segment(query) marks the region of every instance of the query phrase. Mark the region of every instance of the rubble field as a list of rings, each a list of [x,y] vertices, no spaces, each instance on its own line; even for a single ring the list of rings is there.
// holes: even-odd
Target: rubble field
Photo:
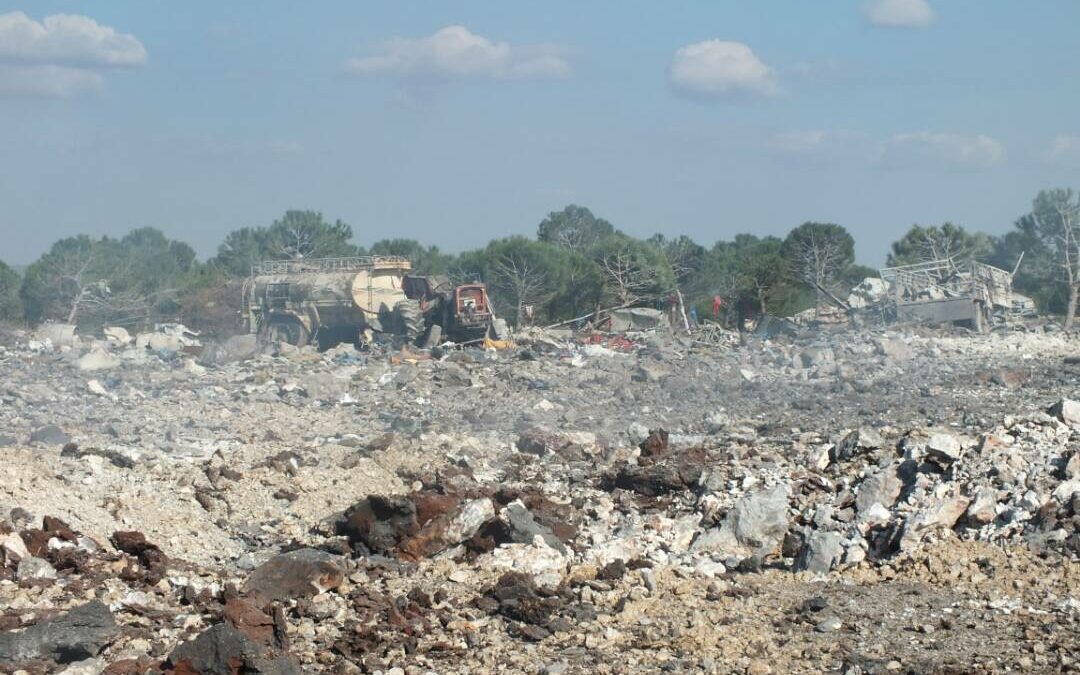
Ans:
[[[180,333],[130,337],[117,330],[104,339],[55,332],[49,340],[15,331],[0,336],[0,672],[133,673],[783,673],[938,673],[1077,672],[1080,658],[1080,339],[1042,324],[979,335],[960,330],[840,328],[769,340],[731,338],[707,345],[650,332],[587,339],[550,331],[524,332],[509,350],[438,349],[427,352],[299,349],[243,336],[204,346]]]

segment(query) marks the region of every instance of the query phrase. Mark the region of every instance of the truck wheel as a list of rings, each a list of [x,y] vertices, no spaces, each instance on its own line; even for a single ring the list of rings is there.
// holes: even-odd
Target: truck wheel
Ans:
[[[306,345],[310,337],[307,330],[299,320],[288,318],[272,318],[266,328],[266,335],[269,340],[285,342],[298,347],[302,347]]]
[[[441,343],[442,337],[442,327],[438,324],[432,324],[429,328],[423,344],[425,349],[430,349]]]
[[[401,330],[401,334],[405,336],[409,341],[415,343],[418,338],[422,335],[425,329],[425,324],[423,315],[418,302],[413,300],[402,300],[395,305],[394,311],[397,316]]]

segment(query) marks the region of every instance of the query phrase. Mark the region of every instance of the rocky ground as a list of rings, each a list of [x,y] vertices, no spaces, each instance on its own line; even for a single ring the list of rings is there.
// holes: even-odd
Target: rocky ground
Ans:
[[[918,329],[863,331],[842,329],[719,347],[648,334],[588,340],[552,333],[525,334],[510,351],[452,350],[430,354],[336,349],[324,354],[240,338],[200,348],[170,336],[50,339],[15,331],[0,334],[0,672],[346,673],[1051,672],[1080,670],[1080,387],[1080,340],[1048,327],[1031,326],[986,335]]]

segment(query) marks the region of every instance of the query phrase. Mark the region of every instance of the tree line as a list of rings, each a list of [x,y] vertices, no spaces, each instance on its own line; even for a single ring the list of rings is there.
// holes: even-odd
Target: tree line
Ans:
[[[366,255],[401,255],[411,259],[416,274],[443,274],[458,282],[478,280],[488,284],[498,311],[513,322],[553,323],[587,315],[603,307],[657,305],[679,294],[698,317],[730,324],[758,314],[789,315],[846,294],[850,288],[877,271],[856,263],[854,238],[842,225],[806,221],[782,237],[743,234],[705,246],[686,236],[670,237],[660,234],[644,239],[630,236],[582,206],[571,205],[542,219],[534,237],[516,235],[493,240],[481,248],[451,254],[412,239],[386,239],[364,246],[356,243],[352,227],[339,220],[329,222],[317,211],[289,211],[268,226],[243,227],[228,233],[212,258],[201,262],[190,245],[169,238],[155,228],[139,228],[120,238],[80,236],[61,239],[20,274],[0,261],[0,319],[34,324],[46,321],[77,323],[86,330],[109,324],[138,328],[157,321],[180,321],[194,328],[225,331],[238,326],[242,281],[253,263],[261,260]],[[1064,315],[1070,327],[1080,292],[1080,197],[1068,188],[1041,191],[1008,233],[996,237],[947,222],[932,226],[914,225],[891,246],[887,261],[889,267],[950,257],[959,264],[978,259],[1011,271],[1022,259],[1013,287],[1035,299],[1042,312]]]

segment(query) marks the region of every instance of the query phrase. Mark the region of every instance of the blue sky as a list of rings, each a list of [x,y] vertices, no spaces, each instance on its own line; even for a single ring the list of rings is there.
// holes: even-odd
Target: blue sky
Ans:
[[[311,208],[352,224],[359,242],[404,235],[459,251],[511,233],[532,233],[546,212],[581,203],[633,235],[688,234],[705,244],[743,232],[780,235],[805,220],[837,221],[854,233],[862,262],[880,264],[889,244],[913,223],[953,222],[994,233],[1006,231],[1041,187],[1080,186],[1080,4],[1072,0],[829,0],[773,2],[502,2],[289,3],[276,1],[153,3],[143,1],[0,3],[0,205],[0,260],[29,263],[59,237],[80,233],[119,235],[134,227],[156,226],[208,256],[231,228],[269,223],[287,208]]]

